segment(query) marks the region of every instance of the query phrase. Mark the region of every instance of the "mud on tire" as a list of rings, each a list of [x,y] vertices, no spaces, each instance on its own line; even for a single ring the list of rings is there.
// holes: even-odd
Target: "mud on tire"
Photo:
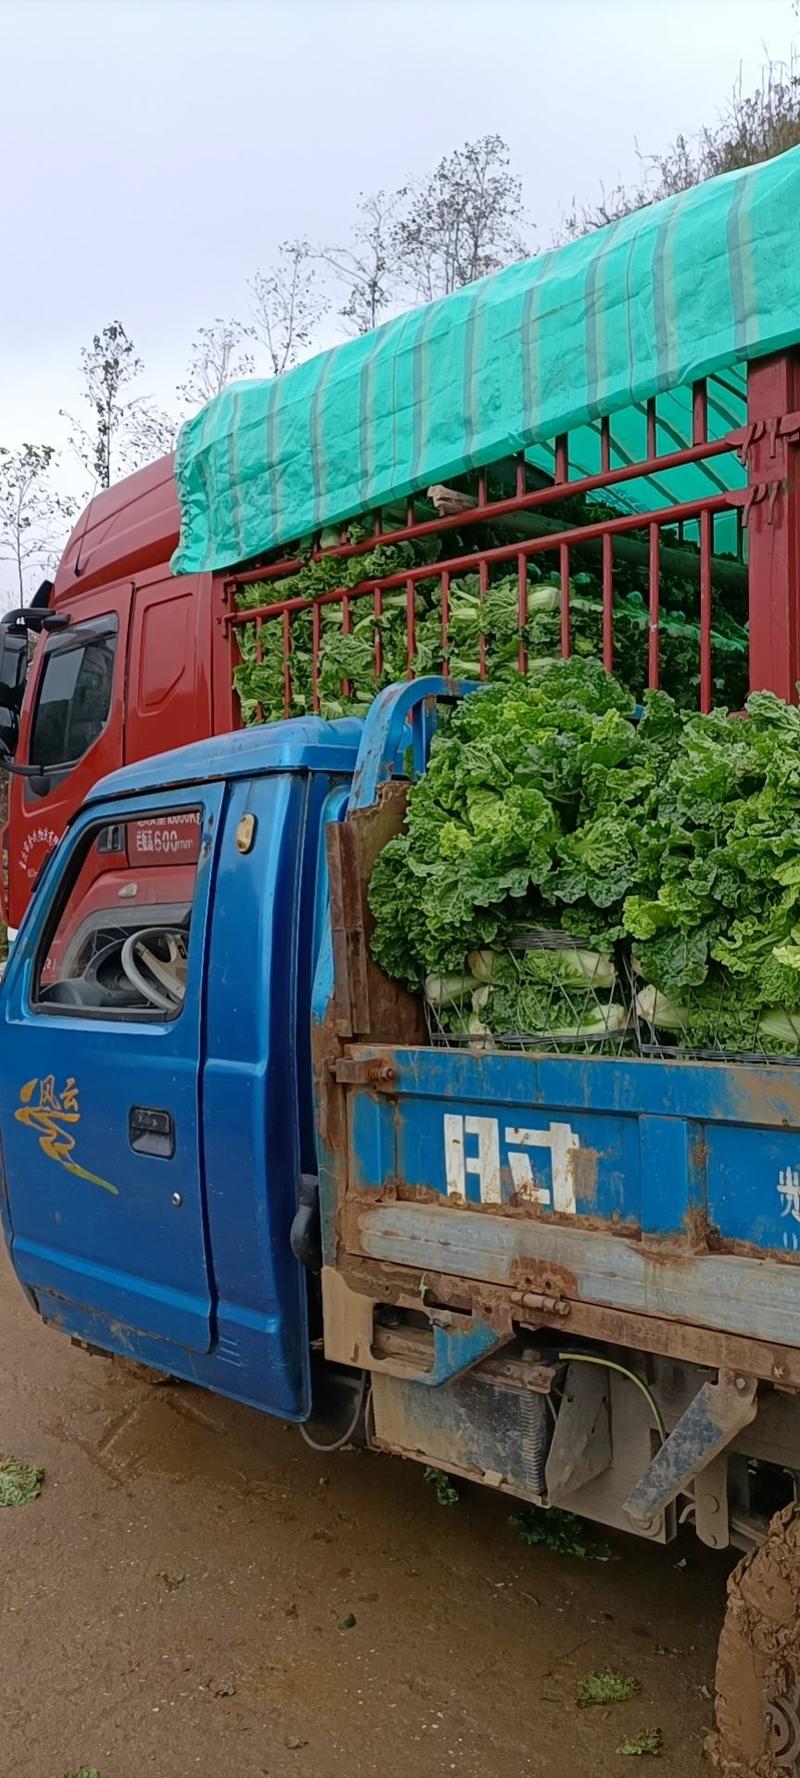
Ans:
[[[719,1645],[716,1675],[716,1732],[707,1748],[717,1770],[727,1778],[800,1778],[800,1510],[793,1503],[774,1517],[764,1544],[743,1558],[728,1582],[728,1607]]]

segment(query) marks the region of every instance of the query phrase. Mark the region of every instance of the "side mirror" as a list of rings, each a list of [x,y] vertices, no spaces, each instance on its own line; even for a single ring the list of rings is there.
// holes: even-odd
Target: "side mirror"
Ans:
[[[18,743],[19,733],[19,724],[16,710],[9,709],[0,702],[0,766],[9,757],[13,757]]]
[[[13,717],[13,741],[8,723],[3,722],[0,731],[8,752],[14,753],[17,742],[18,717],[24,693],[28,666],[28,638],[26,629],[12,622],[0,623],[0,711]]]

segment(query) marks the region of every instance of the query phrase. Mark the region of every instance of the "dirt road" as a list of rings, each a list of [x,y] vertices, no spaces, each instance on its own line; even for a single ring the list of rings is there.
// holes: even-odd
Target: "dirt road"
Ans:
[[[657,1725],[665,1738],[658,1778],[694,1778],[706,1769],[701,1753],[727,1564],[690,1544],[658,1551],[618,1537],[610,1563],[586,1562],[523,1546],[509,1524],[509,1503],[478,1488],[465,1488],[458,1506],[441,1507],[417,1466],[353,1451],[328,1460],[312,1454],[294,1431],[193,1389],[151,1387],[71,1348],[29,1312],[3,1257],[0,1267],[0,1451],[45,1465],[47,1478],[38,1502],[0,1513],[0,1659],[3,1677],[1,1778],[59,1778],[84,1766],[108,1778],[302,1778],[523,1778],[635,1778],[642,1765],[615,1752],[624,1737]],[[640,1696],[610,1709],[575,1707],[577,1678],[610,1666],[639,1679]]]

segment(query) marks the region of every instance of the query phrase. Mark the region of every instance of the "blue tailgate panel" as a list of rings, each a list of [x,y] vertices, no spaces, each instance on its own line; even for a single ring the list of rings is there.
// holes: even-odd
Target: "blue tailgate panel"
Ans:
[[[800,1248],[800,1071],[790,1067],[551,1059],[419,1050],[359,1052],[389,1060],[394,1074],[393,1091],[356,1090],[350,1098],[349,1181],[357,1190],[423,1196],[426,1192],[474,1206],[581,1218],[654,1236],[676,1236],[701,1212],[715,1239],[789,1254]]]
[[[516,1288],[549,1288],[605,1306],[667,1316],[761,1339],[800,1344],[800,1069],[774,1066],[535,1058],[522,1055],[352,1046],[347,1066],[379,1073],[374,1084],[348,1086],[347,1167],[339,1177],[346,1201],[339,1224],[347,1251],[367,1259]]]

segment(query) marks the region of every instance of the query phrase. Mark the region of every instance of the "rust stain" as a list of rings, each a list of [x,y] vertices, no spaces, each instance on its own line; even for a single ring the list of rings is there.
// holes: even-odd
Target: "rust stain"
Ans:
[[[516,1262],[514,1282],[506,1287],[477,1283],[439,1273],[435,1274],[347,1255],[341,1269],[349,1288],[372,1297],[375,1302],[419,1311],[426,1299],[461,1312],[478,1312],[500,1328],[510,1321],[524,1327],[533,1319],[511,1303],[511,1289],[540,1291],[545,1296],[568,1295],[570,1302],[570,1333],[637,1351],[652,1352],[706,1369],[726,1368],[776,1382],[784,1389],[800,1392],[800,1349],[762,1341],[689,1324],[675,1317],[611,1308],[583,1301],[566,1269]],[[554,1312],[536,1311],[535,1324],[563,1334],[563,1318]],[[547,1280],[554,1289],[544,1289]]]
[[[696,1205],[689,1205],[684,1216],[684,1226],[686,1230],[687,1246],[691,1253],[701,1253],[710,1251],[710,1227],[708,1215],[704,1206]]]
[[[510,1267],[509,1286],[513,1292],[537,1292],[544,1296],[556,1298],[562,1296],[576,1297],[578,1293],[577,1278],[568,1268],[527,1258],[512,1260]]]
[[[396,1201],[421,1203],[426,1204],[437,1203],[444,1207],[451,1205],[455,1201],[453,1196],[444,1196],[434,1188],[423,1185],[413,1185],[401,1180],[392,1181],[392,1195]]]
[[[567,1157],[567,1164],[576,1196],[590,1202],[596,1201],[598,1180],[598,1164],[603,1152],[587,1146],[571,1148]]]
[[[732,1075],[739,1112],[743,1121],[787,1128],[800,1128],[800,1070],[758,1066],[743,1066],[725,1072]],[[725,1118],[730,1118],[730,1108],[726,1105]]]
[[[705,1183],[710,1150],[709,1146],[703,1135],[699,1135],[691,1146],[689,1152],[689,1160],[690,1168],[699,1175]]]

